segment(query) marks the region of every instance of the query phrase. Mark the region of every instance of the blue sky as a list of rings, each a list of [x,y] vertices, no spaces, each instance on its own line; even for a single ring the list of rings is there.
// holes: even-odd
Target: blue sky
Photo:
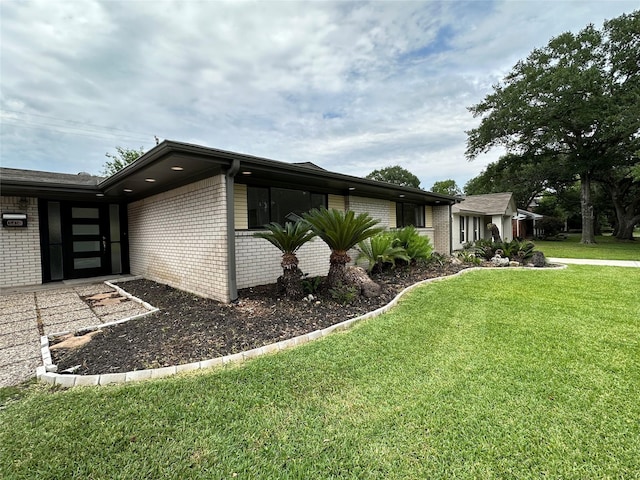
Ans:
[[[466,108],[480,101],[519,59],[564,31],[577,31],[591,23],[601,28],[603,21],[635,10],[637,1],[519,1],[361,2],[181,1],[6,0],[0,3],[0,165],[7,167],[73,173],[83,171],[98,174],[115,146],[149,149],[155,144],[154,136],[291,162],[310,161],[332,171],[359,176],[387,166],[400,165],[417,175],[426,190],[439,180],[453,178],[461,187],[504,152],[494,150],[469,163],[465,158],[466,131],[479,125]]]

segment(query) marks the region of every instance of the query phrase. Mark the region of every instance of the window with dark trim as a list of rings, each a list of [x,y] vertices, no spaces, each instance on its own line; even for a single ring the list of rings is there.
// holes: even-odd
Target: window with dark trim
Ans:
[[[283,225],[287,222],[294,222],[307,212],[314,208],[327,207],[327,195],[303,190],[290,189],[273,187],[261,187],[247,186],[248,217],[248,228],[253,229],[260,228],[271,222],[276,222]]]
[[[423,227],[425,226],[425,211],[424,206],[411,203],[396,202],[396,226],[400,228],[408,226]]]
[[[460,223],[459,225],[460,229],[459,228],[460,236],[460,243],[464,243],[466,240],[466,230],[465,226],[466,222],[466,217],[462,216],[461,215],[459,219]]]

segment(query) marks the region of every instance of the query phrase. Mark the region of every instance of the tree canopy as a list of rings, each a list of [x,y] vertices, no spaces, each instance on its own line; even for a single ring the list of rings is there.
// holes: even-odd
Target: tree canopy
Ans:
[[[431,189],[432,192],[447,195],[455,196],[463,194],[461,190],[453,179],[446,179],[448,180],[439,181],[435,181]]]
[[[535,197],[545,191],[558,191],[566,185],[574,183],[576,177],[565,169],[563,163],[551,157],[541,157],[535,158],[514,154],[503,155],[497,162],[492,162],[477,176],[469,180],[464,187],[465,194],[472,195],[506,192],[513,192],[518,208],[525,209],[529,206]]]
[[[145,152],[141,146],[139,150],[126,148],[119,146],[115,146],[116,154],[106,153],[105,155],[109,160],[104,163],[102,174],[108,176],[115,174],[117,172],[140,157]]]
[[[635,165],[639,161],[636,153],[640,146],[640,44],[640,10],[605,22],[601,31],[590,25],[576,34],[568,32],[551,39],[547,46],[536,49],[524,60],[518,62],[507,75],[482,102],[469,108],[475,117],[482,117],[480,126],[468,132],[467,156],[470,160],[496,146],[503,146],[510,153],[529,159],[535,165],[535,159],[553,157],[581,181],[582,243],[594,242],[593,219],[594,215],[591,199],[591,181],[607,178],[614,169]]]
[[[365,178],[409,187],[420,188],[420,182],[419,178],[407,170],[400,166],[396,165],[372,171]]]

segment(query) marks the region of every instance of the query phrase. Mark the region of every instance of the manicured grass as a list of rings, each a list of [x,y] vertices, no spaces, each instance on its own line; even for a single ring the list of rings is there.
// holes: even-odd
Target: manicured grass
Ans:
[[[384,479],[447,478],[636,478],[640,469],[640,305],[636,292],[640,291],[640,276],[635,269],[571,265],[566,271],[498,269],[473,272],[416,290],[387,315],[365,322],[350,331],[236,367],[170,379],[121,386],[52,391],[40,386],[29,388],[27,396],[0,409],[0,478],[377,478]]]
[[[580,244],[580,234],[570,234],[566,240],[560,241],[535,241],[536,249],[541,251],[548,257],[571,258],[599,259],[620,260],[631,260],[640,261],[640,237],[634,241],[624,242],[617,241],[613,236],[596,236],[596,244],[588,245]]]

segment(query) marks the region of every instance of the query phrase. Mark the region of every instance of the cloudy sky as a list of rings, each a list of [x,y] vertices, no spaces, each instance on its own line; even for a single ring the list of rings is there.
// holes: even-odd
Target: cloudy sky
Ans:
[[[577,31],[591,23],[601,28],[603,21],[635,10],[638,1],[597,0],[535,1],[498,0],[401,2],[189,1],[0,0],[1,91],[0,96],[0,164],[6,167],[73,173],[81,171],[100,174],[108,152],[115,153],[115,146],[149,149],[155,144],[154,136],[291,162],[309,161],[333,171],[362,177],[378,168],[399,164],[421,178],[421,187],[429,190],[435,181],[453,178],[461,187],[503,152],[493,151],[469,163],[465,158],[466,131],[478,125],[466,108],[480,101],[519,59],[564,31]]]

